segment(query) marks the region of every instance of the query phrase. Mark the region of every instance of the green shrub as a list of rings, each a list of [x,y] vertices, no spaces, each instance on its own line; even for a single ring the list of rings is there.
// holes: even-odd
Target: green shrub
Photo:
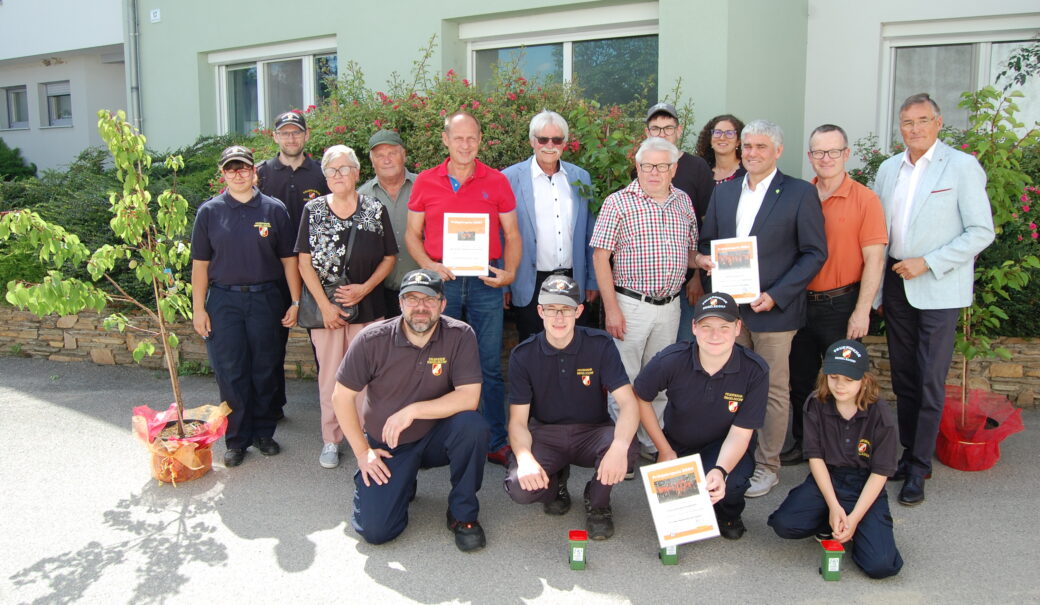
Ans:
[[[36,175],[37,169],[35,164],[27,163],[21,156],[19,148],[10,148],[0,137],[0,181],[7,181],[22,178],[28,178]]]

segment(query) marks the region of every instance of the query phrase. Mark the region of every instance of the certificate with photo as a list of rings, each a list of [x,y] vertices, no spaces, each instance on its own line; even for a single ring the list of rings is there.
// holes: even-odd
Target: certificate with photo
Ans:
[[[738,304],[747,304],[758,298],[761,292],[760,288],[757,245],[757,236],[743,238],[728,238],[711,241],[711,258],[715,265],[711,272],[711,283],[712,291],[729,293]]]
[[[641,470],[645,489],[660,546],[664,547],[712,538],[720,535],[717,521],[706,485],[706,479],[700,455],[696,454],[674,460],[643,466]]]
[[[444,213],[444,227],[442,264],[457,276],[487,276],[489,272],[488,267],[490,235],[490,216],[484,213]]]

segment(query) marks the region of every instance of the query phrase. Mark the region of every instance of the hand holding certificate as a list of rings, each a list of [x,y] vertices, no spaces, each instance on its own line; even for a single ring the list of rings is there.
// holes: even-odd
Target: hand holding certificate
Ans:
[[[661,548],[719,536],[719,528],[706,484],[706,476],[699,453],[686,457],[641,467],[645,489]]]
[[[455,276],[488,276],[490,216],[483,213],[444,213],[443,253],[442,262]]]
[[[744,238],[725,238],[711,241],[711,259],[715,266],[711,270],[711,283],[712,291],[729,293],[738,304],[747,304],[757,299],[761,293],[759,279],[757,240],[756,235]]]

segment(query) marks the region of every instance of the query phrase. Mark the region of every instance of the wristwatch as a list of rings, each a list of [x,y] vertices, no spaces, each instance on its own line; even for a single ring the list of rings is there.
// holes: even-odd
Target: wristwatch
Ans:
[[[300,305],[300,301],[298,300],[294,300],[291,302],[291,306],[294,307],[299,307]]]
[[[710,472],[710,470],[718,470],[722,473],[724,481],[728,480],[728,475],[729,473],[722,467],[718,465],[717,465],[708,471]]]

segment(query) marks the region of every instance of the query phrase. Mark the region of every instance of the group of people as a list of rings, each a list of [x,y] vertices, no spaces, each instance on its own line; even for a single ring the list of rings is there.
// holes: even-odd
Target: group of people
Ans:
[[[416,176],[405,169],[406,150],[397,132],[378,130],[368,141],[375,177],[358,189],[359,159],[348,146],[330,146],[319,164],[302,153],[309,134],[302,114],[279,115],[273,130],[280,154],[256,167],[249,149],[229,147],[218,161],[228,189],[199,208],[192,239],[194,328],[205,339],[222,397],[231,405],[224,465],[238,466],[251,445],[266,456],[279,453],[273,435],[284,401],[283,362],[287,329],[295,324],[303,287],[319,307],[325,326],[309,330],[318,365],[323,467],[337,467],[343,440],[357,459],[352,527],[368,542],[384,543],[404,531],[420,468],[449,465],[451,486],[446,521],[461,551],[485,546],[477,496],[487,461],[507,467],[504,489],[516,503],[540,502],[548,515],[565,515],[572,506],[568,483],[571,464],[596,469],[583,494],[587,530],[595,540],[612,536],[611,487],[633,475],[639,458],[659,462],[699,453],[722,536],[740,539],[745,498],[764,496],[779,483],[778,466],[809,461],[809,475],[769,518],[769,525],[784,538],[830,535],[852,545],[852,559],[872,577],[893,576],[903,565],[892,534],[885,482],[903,480],[898,501],[909,506],[924,501],[959,308],[971,304],[974,256],[994,239],[984,174],[975,159],[938,141],[943,118],[935,102],[925,93],[907,98],[899,113],[906,150],[882,164],[874,191],[852,180],[844,169],[850,153],[845,130],[826,123],[810,133],[808,157],[816,176],[810,183],[776,169],[785,146],[779,125],[721,114],[705,124],[693,155],[676,147],[683,131],[677,110],[665,102],[649,108],[631,184],[605,198],[598,216],[589,213],[589,172],[562,159],[569,135],[566,119],[546,109],[530,122],[531,157],[500,172],[480,162],[481,125],[464,110],[446,117],[441,137],[449,158]],[[747,305],[711,288],[712,240],[753,236],[757,239],[760,295]],[[486,213],[491,230],[487,276],[456,276],[443,262],[444,214]],[[871,307],[885,315],[898,423],[879,393],[861,337],[867,333]],[[508,391],[501,368],[503,307],[513,307],[521,342],[510,353]],[[585,303],[601,300],[606,332],[589,327]]]

